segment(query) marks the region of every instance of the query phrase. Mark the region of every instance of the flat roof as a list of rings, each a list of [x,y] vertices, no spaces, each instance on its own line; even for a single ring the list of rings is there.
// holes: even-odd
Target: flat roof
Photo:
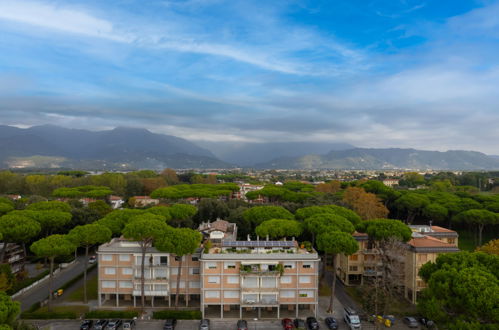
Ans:
[[[222,243],[222,247],[278,247],[289,248],[296,247],[297,245],[296,241],[269,241],[263,240],[265,241],[223,241]]]

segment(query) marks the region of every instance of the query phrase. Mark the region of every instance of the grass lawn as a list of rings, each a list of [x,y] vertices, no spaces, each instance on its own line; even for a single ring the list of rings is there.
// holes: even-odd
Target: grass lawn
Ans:
[[[325,281],[321,281],[319,288],[319,296],[330,296],[331,292],[331,288],[330,287]]]
[[[83,314],[89,311],[89,307],[88,306],[72,305],[64,305],[62,306],[52,306],[52,311],[55,312],[74,312],[78,314]],[[37,312],[48,312],[48,310],[47,306],[44,306],[37,310]]]
[[[94,277],[87,281],[87,296],[88,300],[96,300],[98,297],[98,278],[99,277],[95,276]],[[65,298],[65,300],[73,302],[78,302],[83,301],[83,285],[77,289],[70,294],[69,296]]]

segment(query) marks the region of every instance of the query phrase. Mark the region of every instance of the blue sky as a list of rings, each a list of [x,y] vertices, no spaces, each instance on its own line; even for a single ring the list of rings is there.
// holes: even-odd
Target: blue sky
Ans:
[[[219,141],[342,141],[365,147],[410,147],[435,150],[468,149],[499,155],[499,1],[444,0],[434,1],[399,0],[257,1],[188,0],[184,1],[136,0],[106,1],[0,0],[0,116],[2,124],[25,126],[51,123],[69,127],[97,130],[120,126],[144,127],[154,131],[196,140]]]

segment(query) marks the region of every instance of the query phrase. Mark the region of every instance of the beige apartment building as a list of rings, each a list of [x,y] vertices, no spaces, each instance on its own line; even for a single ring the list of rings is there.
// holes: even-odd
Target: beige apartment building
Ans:
[[[417,225],[413,226],[409,226],[413,232],[412,239],[406,244],[405,249],[401,252],[403,255],[401,259],[403,268],[404,293],[406,298],[415,304],[417,298],[417,293],[426,286],[424,281],[417,275],[421,266],[428,261],[434,261],[439,254],[444,253],[458,252],[458,234],[454,231],[438,226]],[[361,285],[368,282],[372,277],[382,276],[382,264],[379,251],[375,246],[370,244],[367,234],[354,232],[353,236],[357,241],[359,245],[359,251],[351,256],[339,255],[337,261],[338,268],[337,273],[340,280],[346,285]]]
[[[212,248],[201,256],[201,310],[204,317],[229,318],[273,318],[292,317],[316,315],[318,303],[319,259],[318,254],[314,251],[308,251],[298,246],[296,241],[249,241],[223,241],[220,246]]]
[[[141,304],[141,250],[138,243],[120,238],[114,238],[110,242],[100,245],[98,251],[98,298],[99,306],[108,305],[117,307],[132,306],[137,306]],[[171,306],[176,292],[177,283],[179,258],[172,254],[159,251],[154,248],[148,248],[145,263],[145,293],[147,305],[153,307],[162,307]],[[194,300],[199,305],[200,291],[200,250],[196,254],[183,256],[182,267],[180,273],[179,296],[183,305],[188,306],[190,301]]]

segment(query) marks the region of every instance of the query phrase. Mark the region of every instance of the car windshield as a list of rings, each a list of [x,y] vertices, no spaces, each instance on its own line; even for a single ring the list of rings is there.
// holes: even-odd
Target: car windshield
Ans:
[[[360,323],[360,321],[359,316],[355,315],[351,315],[350,318],[352,324],[356,324]]]

